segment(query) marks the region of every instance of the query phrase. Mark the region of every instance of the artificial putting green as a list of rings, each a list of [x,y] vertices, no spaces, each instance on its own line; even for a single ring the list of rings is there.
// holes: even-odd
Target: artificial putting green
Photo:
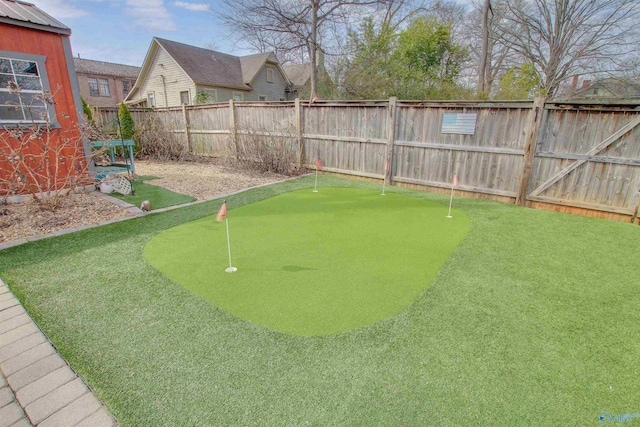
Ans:
[[[145,248],[145,259],[168,277],[230,314],[274,330],[295,335],[330,335],[366,326],[399,313],[411,304],[429,284],[470,229],[469,220],[464,213],[454,210],[453,219],[446,218],[447,206],[391,193],[381,197],[380,192],[342,188],[321,188],[318,194],[306,189],[284,194],[235,209],[229,205],[229,222],[233,264],[239,270],[232,274],[224,272],[228,264],[225,223],[215,221],[215,214],[164,231],[153,238]]]

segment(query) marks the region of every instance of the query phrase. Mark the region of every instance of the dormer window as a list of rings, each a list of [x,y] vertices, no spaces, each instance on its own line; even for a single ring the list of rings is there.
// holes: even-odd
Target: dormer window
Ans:
[[[274,82],[274,70],[270,68],[267,68],[267,73],[266,78],[267,82],[272,83]]]

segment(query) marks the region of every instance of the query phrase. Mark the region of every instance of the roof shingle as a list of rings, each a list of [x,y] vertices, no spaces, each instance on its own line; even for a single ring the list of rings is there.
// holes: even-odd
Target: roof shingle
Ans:
[[[111,76],[116,77],[121,77],[133,79],[136,79],[140,71],[140,67],[94,60],[77,58],[73,58],[76,72],[80,73]]]

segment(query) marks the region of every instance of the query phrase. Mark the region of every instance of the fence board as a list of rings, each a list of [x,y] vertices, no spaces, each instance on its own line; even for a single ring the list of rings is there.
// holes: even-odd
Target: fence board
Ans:
[[[387,128],[387,114],[390,103],[381,101],[345,102],[322,101],[314,104],[300,103],[300,133],[302,141],[302,159],[305,164],[314,164],[317,157],[321,159],[327,171],[380,179],[384,177],[385,152],[388,146],[392,149],[391,180],[410,185],[417,184],[435,188],[449,188],[454,172],[465,191],[483,193],[501,200],[516,196],[523,164],[527,120],[533,102],[418,102],[396,101],[395,129],[389,134]],[[590,209],[603,211],[603,217],[630,215],[637,204],[640,185],[640,125],[597,153],[593,151],[597,145],[640,117],[640,106],[589,105],[546,103],[535,151],[527,199],[534,206],[548,206],[553,203],[561,210],[586,212]],[[203,106],[187,106],[193,153],[218,156],[225,154],[231,133],[230,106],[227,102]],[[291,102],[277,103],[236,102],[234,108],[238,136],[249,130],[274,135],[291,135],[293,145],[297,137],[295,104]],[[475,133],[471,135],[442,134],[442,121],[444,113],[477,113]],[[155,110],[159,120],[186,142],[184,116],[181,107]],[[97,122],[112,130],[117,109],[99,109]],[[575,162],[581,163],[538,194],[532,192]],[[136,123],[148,115],[149,110],[131,110]]]

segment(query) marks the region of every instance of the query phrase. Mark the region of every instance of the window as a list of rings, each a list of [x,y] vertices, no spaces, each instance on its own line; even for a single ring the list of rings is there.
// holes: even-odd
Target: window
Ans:
[[[210,102],[217,102],[217,92],[214,88],[213,90],[207,90],[203,91],[207,94],[207,100]]]
[[[237,92],[233,92],[233,97],[234,101],[243,101],[243,93]]]
[[[100,92],[101,96],[106,97],[111,97],[110,92],[109,83],[107,79],[99,79],[100,87]]]
[[[279,98],[279,101],[285,101],[285,98],[281,98],[283,97]]]
[[[189,105],[190,104],[189,91],[181,91],[180,94],[180,103],[185,105]]]
[[[132,86],[131,82],[127,81],[122,81],[123,91],[123,95],[125,98],[128,94]]]
[[[0,52],[0,124],[39,123],[45,123],[50,120],[55,122],[55,110],[52,103],[48,102],[49,86],[44,65],[45,57],[41,56],[7,52],[14,57],[4,56],[5,52]]]
[[[258,98],[259,101],[267,101],[267,96],[263,95],[259,95]]]
[[[88,84],[89,88],[90,96],[100,96],[98,84],[98,80],[95,78],[88,78]]]
[[[155,107],[155,93],[153,92],[147,94],[147,106],[150,107]]]
[[[266,78],[267,82],[273,83],[274,81],[274,70],[270,68],[268,68]]]

